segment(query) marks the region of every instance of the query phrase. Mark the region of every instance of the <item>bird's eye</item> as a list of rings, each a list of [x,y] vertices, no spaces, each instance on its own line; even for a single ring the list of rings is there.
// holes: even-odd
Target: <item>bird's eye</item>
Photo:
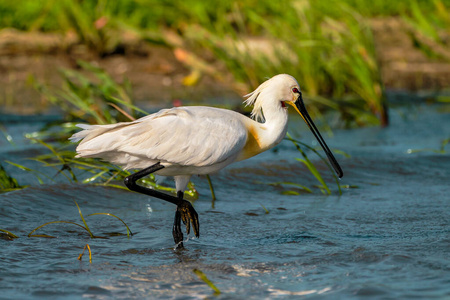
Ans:
[[[298,89],[295,87],[292,89],[293,94],[294,93],[300,93]]]

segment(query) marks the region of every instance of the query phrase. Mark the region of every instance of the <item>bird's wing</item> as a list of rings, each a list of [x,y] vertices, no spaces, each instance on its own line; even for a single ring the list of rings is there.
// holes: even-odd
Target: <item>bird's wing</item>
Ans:
[[[77,149],[79,156],[98,157],[126,166],[126,161],[121,162],[111,158],[115,155],[122,157],[125,161],[129,156],[146,160],[155,160],[178,165],[199,167],[211,165],[222,162],[229,158],[238,154],[245,145],[247,138],[247,130],[242,121],[243,116],[233,111],[208,107],[180,107],[164,110],[129,123],[119,123],[115,126],[111,125],[102,126],[98,125],[88,127],[86,133],[80,132],[75,138],[84,138]]]

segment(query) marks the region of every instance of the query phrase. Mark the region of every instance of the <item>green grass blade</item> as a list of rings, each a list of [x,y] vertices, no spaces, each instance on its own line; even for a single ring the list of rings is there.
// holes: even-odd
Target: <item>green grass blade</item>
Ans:
[[[128,238],[133,235],[133,234],[128,226],[122,219],[115,215],[108,213],[91,213],[93,214],[89,214],[88,216],[97,215],[105,215],[117,218],[120,221],[125,225],[127,232],[127,234]]]
[[[74,200],[75,203],[77,207],[81,218],[84,224],[86,229],[89,233],[92,239],[93,238],[95,237],[89,228],[83,216],[80,208],[76,201]]]
[[[3,232],[7,234],[9,236],[7,237],[14,238],[18,238],[20,237],[16,235],[9,231],[2,229],[0,229],[0,232]]]
[[[3,167],[1,163],[0,165],[0,190],[3,191],[19,189],[23,188],[23,187],[19,185],[18,181],[7,173],[7,172]]]
[[[265,213],[265,214],[269,214],[270,212],[269,211],[264,205],[260,204],[263,209],[264,209]]]
[[[316,178],[322,185],[325,190],[326,190],[328,194],[331,194],[331,192],[320,174],[315,166],[308,158],[306,154],[301,148],[296,141],[293,140],[289,134],[287,134],[288,139],[292,141],[298,150],[304,158],[305,159],[301,159],[297,158],[295,159],[305,164],[309,170]],[[318,154],[317,151],[316,154]]]
[[[301,189],[308,193],[312,193],[312,190],[305,186],[297,183],[291,182],[272,182],[267,184],[272,185],[287,185],[296,187]]]
[[[92,254],[89,244],[86,244],[83,249],[82,253],[79,255],[78,260],[80,260],[81,261],[83,256],[86,249],[86,248],[88,249],[89,257],[89,263],[92,263]]]
[[[141,113],[145,115],[149,115],[147,114],[149,113],[132,104],[128,102],[112,96],[107,96],[107,99],[114,102],[124,105],[124,106],[132,109]]]
[[[28,234],[28,237],[44,237],[42,236],[48,237],[52,237],[54,236],[40,235],[32,235],[34,232],[43,227],[52,224],[59,223],[63,223],[72,224],[80,227],[89,232],[92,238],[92,236],[91,232],[85,227],[84,226],[74,222],[68,221],[51,221],[53,222],[48,222],[39,226],[33,230]]]
[[[304,156],[306,155],[300,147],[299,145],[301,145],[307,148],[315,153],[327,166],[334,178],[337,186],[338,188],[339,195],[342,195],[342,191],[339,183],[339,179],[336,175],[335,171],[326,158],[321,155],[318,151],[311,147],[303,143],[302,142],[292,138],[292,137],[288,132],[286,135],[286,139],[292,142],[295,146],[298,151]],[[343,154],[344,156],[349,155],[345,153],[345,155]],[[341,153],[338,150],[337,153]]]
[[[210,288],[214,290],[215,294],[217,294],[217,295],[221,293],[219,289],[211,282],[203,272],[197,269],[193,269],[193,271],[198,277],[200,279],[207,284]]]
[[[331,192],[320,174],[316,167],[311,162],[310,160],[305,157],[305,159],[296,158],[296,160],[300,161],[300,162],[304,163],[309,170],[322,185],[322,186],[326,191],[329,194],[331,194]]]
[[[24,171],[26,171],[34,174],[36,177],[39,183],[42,184],[44,183],[40,176],[36,174],[38,174],[38,173],[44,176],[53,181],[52,178],[47,175],[43,173],[29,168],[19,164],[6,160],[5,161],[5,162],[14,166]]]
[[[212,186],[212,182],[210,177],[207,173],[206,177],[208,182],[209,187],[211,191],[212,200],[215,201],[216,199],[216,198],[213,185]]]
[[[104,170],[102,171],[97,173],[93,176],[85,179],[81,182],[84,183],[90,183],[94,181],[98,178],[102,176],[104,174],[108,172],[109,172],[109,170],[107,171],[108,170]]]
[[[78,165],[83,166],[88,168],[92,168],[107,171],[111,169],[107,166],[103,166],[100,164],[95,164],[91,162],[88,162],[84,159],[67,159],[66,161],[69,163]]]
[[[300,193],[296,191],[290,190],[285,190],[287,191],[282,191],[281,194],[284,195],[292,196],[296,196],[300,195]]]
[[[94,183],[94,185],[99,186],[103,186],[115,188],[124,190],[129,191],[130,191],[127,187],[115,184],[107,183]]]

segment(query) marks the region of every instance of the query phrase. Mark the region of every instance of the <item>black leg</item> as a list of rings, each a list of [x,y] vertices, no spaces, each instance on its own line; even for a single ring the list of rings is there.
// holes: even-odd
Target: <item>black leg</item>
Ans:
[[[138,185],[136,181],[148,175],[164,168],[159,162],[149,167],[144,169],[137,172],[126,177],[124,181],[125,184],[130,190],[158,198],[167,201],[176,205],[180,204],[180,200],[176,197],[167,194],[151,189]]]
[[[175,243],[177,248],[183,248],[183,234],[181,230],[181,219],[182,221],[181,213],[177,205],[177,211],[176,209],[172,232],[174,240]],[[182,200],[183,202],[183,192],[178,191],[180,192],[177,193],[178,199]],[[188,227],[186,228],[187,234],[189,234],[189,230]]]
[[[180,202],[177,206],[173,228],[173,234],[174,240],[178,248],[182,248],[183,246],[182,239],[183,241],[183,235],[181,229],[181,220],[186,228],[186,232],[189,236],[190,230],[190,226],[192,222],[193,231],[196,237],[199,238],[199,222],[198,215],[192,205],[189,201],[183,199],[183,192],[178,191],[178,198]]]
[[[190,224],[192,223],[193,230],[196,237],[199,237],[199,224],[198,215],[189,201],[183,199],[183,192],[179,190],[176,197],[151,189],[138,185],[136,181],[148,175],[164,168],[159,162],[149,167],[141,170],[125,178],[124,183],[130,190],[158,198],[177,205],[173,227],[173,238],[179,249],[183,247],[182,239],[183,241],[183,235],[181,229],[181,222],[182,220],[186,227],[186,233],[190,234]]]

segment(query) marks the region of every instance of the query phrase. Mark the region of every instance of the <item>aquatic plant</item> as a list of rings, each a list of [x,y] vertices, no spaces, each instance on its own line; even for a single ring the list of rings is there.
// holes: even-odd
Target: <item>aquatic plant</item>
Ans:
[[[448,144],[450,144],[450,138],[449,138],[442,140],[439,148],[435,149],[431,148],[419,149],[409,149],[405,152],[409,154],[424,152],[432,152],[438,154],[446,154],[448,153],[446,149],[445,149]]]
[[[217,295],[218,295],[221,293],[219,289],[214,285],[202,271],[198,269],[193,269],[193,273],[197,275],[199,279],[200,279],[207,284],[210,288],[214,290],[214,294]]]
[[[77,202],[75,201],[74,201],[78,209],[79,214],[84,225],[79,224],[75,222],[69,221],[63,221],[63,220],[47,222],[37,227],[31,231],[28,235],[28,237],[39,237],[54,238],[56,237],[45,234],[32,234],[36,231],[50,224],[63,223],[75,225],[82,228],[83,229],[88,232],[91,238],[104,238],[106,237],[96,236],[94,235],[87,224],[79,206]],[[87,216],[98,215],[106,215],[114,217],[121,221],[123,223],[127,230],[127,236],[133,235],[127,224],[121,219],[118,217],[112,214],[108,213],[94,213]]]
[[[23,188],[22,186],[18,184],[17,180],[8,174],[2,165],[0,163],[0,192],[5,192],[9,191]]]
[[[285,139],[293,143],[297,151],[301,154],[302,158],[294,158],[299,162],[303,163],[320,184],[313,187],[319,188],[322,193],[325,194],[330,195],[332,192],[314,163],[309,158],[303,148],[305,148],[318,156],[326,165],[335,180],[339,196],[342,194],[341,188],[349,188],[351,185],[341,186],[334,170],[327,159],[314,148],[292,137],[290,133],[287,133]],[[276,182],[257,182],[261,184],[266,184],[277,187],[282,187],[281,195],[299,195],[302,193],[313,193],[312,189],[302,184],[296,182],[282,181],[278,181]],[[340,150],[335,150],[333,151],[346,157],[350,157],[348,154]],[[269,212],[263,207],[266,211],[267,214]]]
[[[325,194],[331,194],[331,191],[315,165],[311,162],[306,154],[301,147],[304,147],[314,152],[327,166],[334,178],[335,179],[339,194],[340,195],[342,194],[341,187],[339,183],[339,179],[336,175],[332,167],[329,163],[327,159],[318,153],[318,151],[302,142],[295,139],[288,133],[286,136],[286,139],[292,142],[298,151],[299,151],[303,158],[297,158],[295,159],[303,163],[314,176],[318,181],[321,185],[318,185],[319,189]],[[311,190],[304,187],[300,185],[304,190],[311,192]],[[292,183],[283,183],[287,184],[294,185]],[[338,152],[342,154],[344,152],[340,151]]]
[[[122,219],[117,216],[110,213],[91,213],[93,214],[89,214],[88,216],[99,215],[105,215],[110,216],[116,218],[123,223],[127,230],[127,236],[129,237],[133,235],[133,234],[128,226]]]
[[[0,192],[4,193],[5,192],[22,189],[23,187],[17,181],[17,180],[6,172],[5,167],[4,169],[1,163],[0,165]]]
[[[269,214],[270,212],[264,205],[260,204],[263,209],[264,209],[265,213],[265,214]]]
[[[0,238],[6,239],[9,240],[17,238],[19,238],[18,236],[11,232],[7,230],[1,229],[0,230]]]
[[[287,186],[295,188],[297,190],[283,190],[281,193],[284,195],[300,195],[300,192],[312,193],[312,190],[309,188],[301,184],[293,182],[281,181],[277,182],[275,182],[265,183],[274,186]]]
[[[92,263],[92,254],[91,249],[89,245],[90,244],[86,244],[83,249],[82,253],[79,255],[77,259],[81,261],[83,256],[86,249],[88,249],[89,257],[89,263]]]
[[[59,223],[75,225],[83,229],[88,232],[91,238],[106,238],[101,236],[95,236],[92,232],[90,228],[87,224],[85,219],[77,202],[74,201],[78,209],[79,214],[84,225],[75,222],[62,220],[47,222],[37,227],[31,231],[28,235],[28,237],[35,237],[56,238],[50,235],[44,234],[32,234],[42,228],[51,224],[55,224]],[[121,221],[126,228],[128,238],[133,235],[133,234],[128,226],[122,219],[115,215],[110,213],[92,213],[87,216],[100,215],[105,215],[113,217]],[[10,239],[18,238],[20,237],[9,231],[4,229],[0,229],[0,237]],[[90,261],[92,260],[89,246],[87,246],[90,254]],[[121,235],[123,234],[117,233],[109,235]],[[78,259],[81,260],[82,253]],[[84,254],[84,249],[83,252]]]

